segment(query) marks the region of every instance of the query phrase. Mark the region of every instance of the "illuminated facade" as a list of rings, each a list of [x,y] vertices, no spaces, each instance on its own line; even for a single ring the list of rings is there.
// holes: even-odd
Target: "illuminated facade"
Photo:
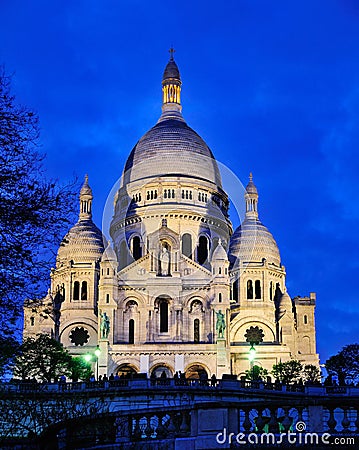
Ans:
[[[157,123],[137,142],[126,162],[120,187],[114,199],[114,212],[110,229],[112,243],[105,243],[101,232],[92,221],[91,211],[93,196],[87,177],[81,190],[79,221],[65,237],[58,251],[56,265],[51,274],[51,290],[36,313],[30,306],[25,308],[24,335],[46,332],[58,338],[72,354],[84,354],[100,346],[99,373],[140,372],[160,374],[164,371],[171,377],[178,370],[190,377],[215,374],[219,378],[225,373],[242,374],[249,368],[247,331],[252,327],[261,331],[264,340],[255,346],[256,352],[254,363],[270,370],[279,361],[297,359],[306,364],[317,364],[314,314],[315,293],[308,297],[291,299],[286,291],[285,272],[277,245],[272,235],[258,218],[258,193],[251,176],[245,191],[246,215],[240,226],[233,232],[228,212],[229,200],[222,186],[221,175],[213,154],[201,137],[187,125],[182,115],[181,96],[181,78],[172,53],[163,75],[162,86],[163,98],[162,113]],[[221,328],[220,317],[225,320]]]

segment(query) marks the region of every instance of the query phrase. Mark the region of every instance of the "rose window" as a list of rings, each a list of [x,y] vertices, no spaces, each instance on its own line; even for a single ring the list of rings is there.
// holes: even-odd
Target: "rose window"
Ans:
[[[88,343],[90,337],[88,331],[83,327],[77,327],[71,331],[69,336],[71,343],[75,344],[77,346],[83,346],[83,345]]]

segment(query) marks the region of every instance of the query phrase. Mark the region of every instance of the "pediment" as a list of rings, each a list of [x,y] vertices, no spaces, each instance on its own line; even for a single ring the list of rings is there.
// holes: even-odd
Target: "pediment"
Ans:
[[[155,254],[147,253],[146,255],[122,269],[117,275],[120,282],[136,281],[145,283],[147,279],[151,279],[171,278],[159,276],[158,269],[156,272]],[[183,282],[202,281],[206,283],[210,281],[211,277],[211,272],[186,256],[180,254],[176,264],[173,257],[171,260],[171,268],[170,273],[171,277],[182,278]]]

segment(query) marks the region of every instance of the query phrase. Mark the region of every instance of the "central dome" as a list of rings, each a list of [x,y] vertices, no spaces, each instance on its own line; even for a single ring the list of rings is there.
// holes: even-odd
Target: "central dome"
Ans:
[[[189,182],[197,180],[211,183],[214,189],[222,189],[220,173],[213,154],[205,142],[193,129],[188,126],[182,116],[181,95],[181,80],[179,71],[171,52],[171,57],[164,71],[162,82],[163,101],[162,108],[162,113],[156,125],[149,130],[137,143],[131,152],[125,165],[123,185],[133,182],[142,181],[146,182],[159,177],[169,176],[187,178]]]
[[[127,183],[148,178],[153,178],[165,176],[178,176],[203,180],[208,181],[221,188],[221,178],[217,164],[211,151],[201,137],[182,120],[170,119],[160,121],[143,136],[137,143],[131,152],[127,160],[125,167],[125,179]]]

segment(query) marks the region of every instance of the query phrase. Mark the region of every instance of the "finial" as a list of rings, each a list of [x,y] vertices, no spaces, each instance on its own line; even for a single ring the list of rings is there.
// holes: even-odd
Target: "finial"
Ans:
[[[250,172],[249,177],[250,182],[254,181],[253,180],[253,176],[252,172]]]
[[[169,48],[170,57],[170,61],[173,61],[174,60],[174,56],[175,50],[172,45],[170,49]]]
[[[218,243],[218,245],[222,245],[222,242],[221,238],[219,238]]]

